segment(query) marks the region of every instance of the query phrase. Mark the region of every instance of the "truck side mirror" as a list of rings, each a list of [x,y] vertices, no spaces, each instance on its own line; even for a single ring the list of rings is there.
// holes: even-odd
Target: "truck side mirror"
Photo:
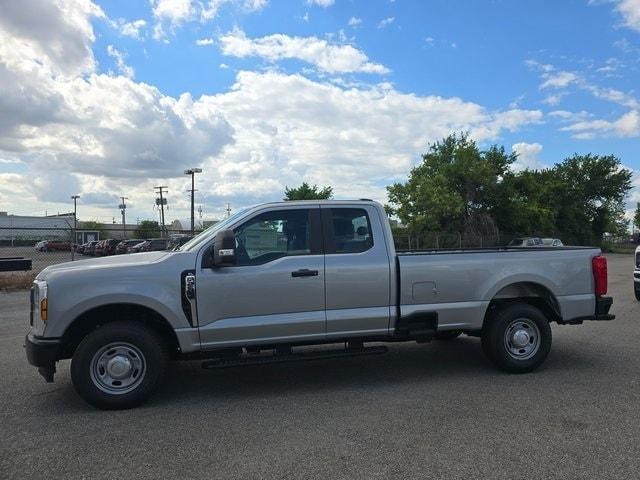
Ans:
[[[228,229],[229,230],[222,230],[216,234],[212,251],[212,263],[214,267],[232,266],[236,264],[236,255],[235,251],[236,243],[234,232]]]

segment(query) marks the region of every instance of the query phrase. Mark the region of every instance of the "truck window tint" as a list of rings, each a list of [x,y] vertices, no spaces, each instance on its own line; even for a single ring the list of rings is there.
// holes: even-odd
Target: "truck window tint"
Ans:
[[[333,230],[333,237],[335,248],[333,251],[327,251],[327,253],[356,253],[365,251],[369,249],[373,246],[373,240],[371,232],[371,228],[368,216],[364,209],[341,208],[335,208],[331,210]]]
[[[306,208],[268,212],[258,215],[234,230],[236,236],[238,265],[254,265],[268,262],[284,256],[307,255],[311,253],[310,246],[310,233],[309,212]]]

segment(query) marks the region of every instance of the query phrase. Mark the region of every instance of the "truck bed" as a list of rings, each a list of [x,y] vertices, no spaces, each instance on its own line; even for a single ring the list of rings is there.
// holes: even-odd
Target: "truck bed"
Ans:
[[[401,318],[422,313],[437,313],[438,329],[480,330],[487,308],[492,300],[506,297],[513,292],[534,292],[539,295],[548,294],[556,304],[560,315],[565,320],[589,315],[594,312],[595,300],[591,259],[600,254],[600,249],[589,247],[495,247],[489,248],[407,251],[397,251],[397,261],[399,285],[399,313]]]

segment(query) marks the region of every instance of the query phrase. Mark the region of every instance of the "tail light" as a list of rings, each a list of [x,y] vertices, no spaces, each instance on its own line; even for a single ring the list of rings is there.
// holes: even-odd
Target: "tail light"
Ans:
[[[607,276],[607,262],[606,257],[602,256],[597,256],[592,258],[592,269],[594,278],[595,288],[595,295],[600,296],[606,295],[608,287]]]

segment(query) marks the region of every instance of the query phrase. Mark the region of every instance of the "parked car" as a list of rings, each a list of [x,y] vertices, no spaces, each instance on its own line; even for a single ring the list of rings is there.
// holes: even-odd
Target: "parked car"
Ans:
[[[169,240],[167,249],[172,250],[176,249],[180,247],[193,238],[193,236],[185,234],[183,235],[175,235],[171,236]]]
[[[537,237],[525,237],[523,238],[516,238],[511,241],[507,246],[514,247],[535,247],[544,245],[541,238]]]
[[[146,240],[134,246],[130,249],[130,253],[134,253],[156,251],[167,250],[168,244],[168,240],[161,238],[152,239]]]
[[[93,256],[102,256],[103,249],[104,247],[104,240],[100,240],[102,241],[98,241],[95,246],[92,253]]]
[[[116,253],[116,247],[120,242],[120,240],[116,239],[107,239],[103,241],[102,252],[102,256],[106,256],[113,255]]]
[[[406,252],[396,251],[384,206],[372,201],[291,201],[265,204],[242,210],[195,237],[178,251],[140,253],[119,259],[89,259],[83,269],[67,263],[48,266],[37,276],[32,289],[30,329],[26,339],[26,356],[48,383],[53,381],[57,360],[71,358],[71,380],[80,396],[94,406],[111,409],[139,406],[158,386],[169,359],[206,358],[205,368],[385,353],[384,345],[365,346],[365,342],[427,341],[454,338],[462,333],[480,338],[484,352],[497,367],[511,373],[530,372],[542,364],[551,349],[552,337],[551,322],[573,326],[587,320],[611,320],[612,297],[607,297],[607,261],[598,248],[582,247],[514,249],[510,248]],[[308,345],[334,343],[336,347],[308,350]]]
[[[130,240],[126,240],[120,241],[117,245],[115,250],[115,254],[122,254],[129,253],[130,249],[131,248],[136,245],[143,242],[143,240],[137,239],[134,239]]]
[[[60,251],[71,251],[71,242],[67,241],[59,240],[47,240],[36,243],[36,249],[43,252]]]
[[[83,246],[82,253],[84,255],[90,256],[94,255],[96,245],[100,242],[98,241],[91,241],[87,243]]]
[[[544,246],[560,247],[564,245],[563,244],[561,240],[556,238],[542,238],[543,247]]]

